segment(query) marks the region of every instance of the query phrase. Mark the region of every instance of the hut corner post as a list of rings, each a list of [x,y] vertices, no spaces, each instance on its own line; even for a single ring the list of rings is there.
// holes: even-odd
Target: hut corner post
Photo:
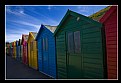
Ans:
[[[106,45],[106,38],[105,31],[105,27],[104,24],[101,28],[102,40],[102,48],[103,54],[103,58],[104,62],[103,60],[104,72],[104,79],[107,79],[108,77],[107,73],[108,75],[107,68],[107,58],[106,54],[107,56]]]

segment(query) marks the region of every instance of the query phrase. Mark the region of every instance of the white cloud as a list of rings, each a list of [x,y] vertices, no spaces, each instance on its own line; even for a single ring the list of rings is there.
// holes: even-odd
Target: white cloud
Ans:
[[[19,16],[25,15],[24,11],[25,10],[20,7],[18,8],[20,9],[12,10],[10,6],[6,6],[6,12],[12,14]]]
[[[7,27],[6,37],[6,41],[7,41],[11,42],[16,40],[21,39],[22,34],[29,34],[29,32],[38,32],[41,25],[41,24],[52,25],[57,25],[58,23],[58,22],[48,16],[43,15],[45,14],[41,14],[41,13],[36,11],[36,8],[33,12],[33,10],[30,10],[36,15],[40,16],[39,15],[43,18],[41,19],[37,18],[30,15],[26,13],[25,12],[25,11],[22,7],[16,8],[14,10],[9,6],[6,7],[6,12],[14,15],[19,18],[12,20],[14,19],[11,19],[7,18],[7,21],[11,23],[12,22],[23,25],[27,25],[29,27],[30,26],[34,28],[32,30],[28,28],[27,29],[21,28],[14,29],[14,30],[9,27],[8,29]],[[50,6],[50,10],[52,7],[53,6]]]
[[[55,5],[48,5],[48,8],[46,9],[51,10],[53,8],[57,8],[53,6]]]
[[[15,20],[12,20],[12,21],[15,21],[16,22],[17,20],[21,20],[21,22],[20,22],[21,24],[29,25],[30,26],[36,27],[36,28],[41,25],[40,24],[50,24],[50,25],[57,25],[59,23],[53,19],[49,17],[44,15],[44,14],[41,14],[42,13],[36,12],[36,10],[35,9],[30,10],[37,15],[41,15],[43,17],[43,19],[39,19],[34,17],[28,14],[27,14],[24,12],[24,9],[22,7],[17,8],[16,10],[13,11],[13,10],[12,11],[9,5],[8,7],[6,7],[7,10],[6,10],[9,13],[13,14],[17,16],[22,17]],[[51,9],[52,7],[55,7],[53,5],[49,5],[48,8]],[[9,20],[8,18],[7,20]],[[27,22],[25,23],[25,22]],[[17,6],[18,7],[18,6]],[[11,20],[11,19],[10,19]],[[31,23],[31,24],[30,24]]]
[[[29,21],[31,21],[37,23],[39,22],[40,23],[42,22],[38,19],[25,13],[23,8],[18,6],[17,7],[16,9],[12,10],[10,6],[7,6],[6,8],[6,12],[17,16],[22,17],[18,19]]]
[[[33,24],[35,24],[27,23],[27,22],[19,22],[19,23],[24,24],[24,25],[33,26],[36,27],[36,29],[33,29],[32,30],[28,28],[17,28],[17,29],[12,29],[9,27],[9,28],[7,28],[6,33],[5,33],[6,41],[13,42],[14,41],[22,38],[22,34],[27,34],[28,36],[29,32],[38,32],[40,28],[39,28],[40,26],[39,25],[38,26]],[[17,21],[18,22],[18,21]]]
[[[10,34],[27,34],[31,31],[28,29],[18,28],[17,30],[13,29],[7,29],[6,35],[7,33],[7,35]]]
[[[48,10],[51,10],[51,6],[48,6]]]
[[[81,12],[88,12],[88,7],[81,6],[77,6],[78,11]]]
[[[31,23],[23,21],[15,21],[13,22],[17,23],[30,26],[37,28],[41,27],[39,26],[41,25],[38,25]]]
[[[24,11],[22,10],[18,11],[22,14],[24,14]]]
[[[12,42],[19,39],[22,39],[22,34],[26,34],[29,35],[29,32],[36,32],[40,29],[38,27],[38,29],[33,31],[32,29],[32,31],[28,29],[18,28],[18,30],[13,29],[15,30],[9,29],[7,31],[5,37],[6,41]]]
[[[22,35],[20,34],[15,34],[17,35],[13,34],[9,34],[5,36],[6,39],[5,40],[9,42],[12,42],[22,38]]]

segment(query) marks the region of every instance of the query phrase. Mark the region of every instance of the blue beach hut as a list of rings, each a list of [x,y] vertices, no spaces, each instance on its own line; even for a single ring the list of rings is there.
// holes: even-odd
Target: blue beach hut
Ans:
[[[39,30],[35,40],[37,41],[38,47],[38,67],[39,71],[45,73],[43,74],[47,74],[47,75],[52,77],[55,78],[56,78],[56,62],[55,47],[55,39],[53,34],[56,28],[56,26],[44,25],[42,24]]]

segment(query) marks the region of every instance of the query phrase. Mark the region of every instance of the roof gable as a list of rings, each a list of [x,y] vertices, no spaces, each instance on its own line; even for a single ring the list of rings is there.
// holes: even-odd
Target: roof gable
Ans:
[[[43,27],[42,23],[41,26],[39,30],[35,39],[36,41],[40,33],[43,28]]]
[[[31,32],[31,36],[32,35],[34,39],[36,38],[37,34],[36,32]]]
[[[72,11],[68,9],[67,13],[65,15],[58,26],[54,33],[54,37],[59,30],[61,26],[65,21],[68,17],[69,16],[73,16],[78,18],[78,17],[90,23],[92,23],[96,25],[97,26],[102,26],[102,24],[90,18],[85,16]]]
[[[45,27],[53,33],[54,33],[55,29],[56,31],[57,26],[56,26],[44,25]]]
[[[104,15],[99,21],[102,23],[104,23],[110,16],[117,8],[117,6],[111,6],[111,7]]]
[[[28,40],[28,35],[22,34],[22,42],[21,42],[23,45],[23,42]]]
[[[94,19],[93,20],[100,22],[99,21],[103,16],[110,8],[112,6],[108,6],[104,8],[93,14],[87,17]]]
[[[36,41],[38,37],[42,30],[42,29],[46,29],[50,31],[51,33],[55,33],[54,32],[57,27],[55,26],[45,25],[41,24],[41,26],[39,30],[35,39]]]
[[[28,42],[31,36],[34,40],[36,38],[37,34],[36,32],[29,32],[28,38],[27,41]]]

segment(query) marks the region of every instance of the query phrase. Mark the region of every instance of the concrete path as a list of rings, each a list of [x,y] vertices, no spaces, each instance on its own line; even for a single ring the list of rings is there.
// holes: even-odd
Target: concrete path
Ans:
[[[36,70],[35,70],[32,68],[26,65],[25,65],[22,63],[14,59],[10,56],[6,56],[6,80],[9,79],[53,79],[51,77],[47,76],[40,72]]]

